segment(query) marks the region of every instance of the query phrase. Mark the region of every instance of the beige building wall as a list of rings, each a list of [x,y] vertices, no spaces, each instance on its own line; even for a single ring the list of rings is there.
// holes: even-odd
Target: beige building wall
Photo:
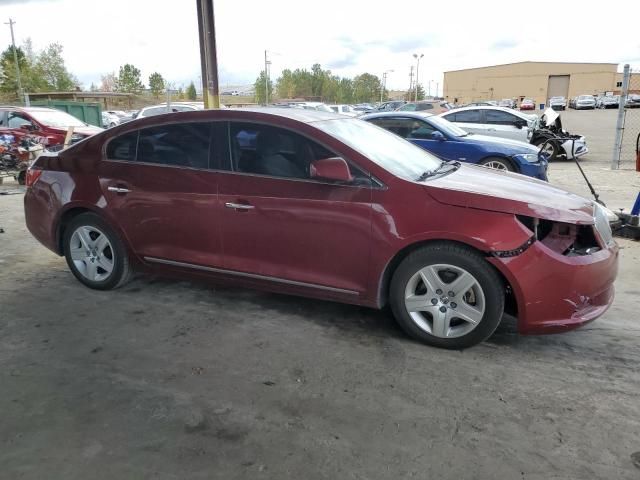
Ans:
[[[459,104],[482,100],[500,100],[504,98],[531,98],[538,104],[547,103],[547,88],[550,75],[570,75],[568,96],[569,98],[582,94],[598,94],[615,89],[617,74],[617,64],[601,63],[564,63],[542,62],[521,62],[518,63],[444,72],[444,98],[452,102],[457,98]]]

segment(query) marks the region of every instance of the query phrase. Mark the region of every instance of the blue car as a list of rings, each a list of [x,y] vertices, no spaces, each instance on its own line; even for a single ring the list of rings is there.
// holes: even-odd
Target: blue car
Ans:
[[[421,147],[442,159],[460,161],[520,173],[535,178],[547,181],[547,157],[534,146],[520,141],[486,136],[469,133],[441,117],[419,112],[388,112],[363,115],[359,118],[377,125],[398,135]]]

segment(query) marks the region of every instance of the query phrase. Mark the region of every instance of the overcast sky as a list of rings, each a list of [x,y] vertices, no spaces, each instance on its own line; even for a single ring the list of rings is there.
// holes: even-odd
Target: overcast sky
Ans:
[[[252,83],[263,67],[265,49],[269,50],[274,80],[283,68],[309,67],[316,62],[342,76],[354,76],[365,71],[379,75],[390,69],[387,86],[392,89],[407,89],[413,53],[424,53],[420,66],[420,80],[426,87],[431,78],[433,94],[436,82],[442,83],[442,71],[527,60],[629,63],[640,69],[640,37],[632,23],[640,16],[640,0],[624,0],[607,14],[606,7],[591,8],[585,1],[532,2],[457,0],[442,3],[420,0],[367,1],[363,0],[215,0],[220,81],[222,85]],[[155,71],[179,85],[198,80],[200,70],[195,0],[0,0],[0,19],[14,18],[17,44],[30,36],[37,50],[52,42],[62,43],[68,69],[87,86],[93,81],[98,84],[103,73],[116,72],[123,63],[132,63],[142,70],[144,83],[148,83],[148,75]],[[9,26],[1,29],[0,42],[10,43]],[[620,13],[626,20],[621,28],[617,26]]]

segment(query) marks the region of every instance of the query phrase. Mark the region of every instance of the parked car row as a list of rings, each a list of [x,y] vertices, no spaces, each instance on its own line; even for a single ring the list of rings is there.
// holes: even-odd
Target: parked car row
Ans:
[[[570,330],[600,317],[612,303],[619,255],[609,224],[610,212],[598,204],[524,175],[462,163],[487,153],[503,165],[517,157],[519,168],[543,168],[539,152],[514,144],[519,153],[505,150],[509,144],[466,132],[444,119],[472,110],[455,110],[436,116],[420,112],[375,113],[362,120],[327,112],[294,108],[187,111],[146,117],[103,131],[61,152],[41,155],[28,171],[24,202],[26,225],[35,238],[66,261],[71,272],[85,286],[103,291],[125,285],[134,270],[206,277],[221,283],[380,308],[389,305],[400,326],[411,336],[432,346],[461,349],[482,342],[494,332],[505,312],[516,316],[521,333],[550,333]],[[528,131],[530,121],[512,109],[497,110],[514,116],[517,129]],[[487,121],[501,116],[482,110],[479,119]],[[428,152],[439,150],[441,158]]]

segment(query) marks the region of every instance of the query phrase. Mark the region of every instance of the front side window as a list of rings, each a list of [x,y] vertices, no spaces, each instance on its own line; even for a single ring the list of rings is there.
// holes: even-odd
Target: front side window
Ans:
[[[372,120],[371,122],[406,139],[430,139],[435,129],[426,123],[420,120],[408,118],[382,118]]]
[[[310,179],[310,162],[322,159],[338,156],[334,153],[301,135],[284,129],[263,125],[244,123],[232,123],[230,127],[231,151],[231,169],[236,172],[286,178]],[[369,178],[366,174],[356,167],[350,164],[351,174],[357,179]]]

